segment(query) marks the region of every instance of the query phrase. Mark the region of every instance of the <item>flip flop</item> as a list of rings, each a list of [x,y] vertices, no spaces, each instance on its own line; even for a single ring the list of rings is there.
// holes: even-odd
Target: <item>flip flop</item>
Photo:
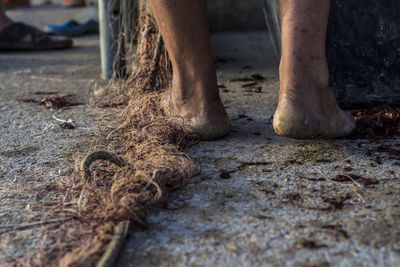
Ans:
[[[71,39],[66,37],[58,36],[51,36],[31,26],[21,23],[16,22],[11,24],[1,31],[0,32],[0,51],[10,51],[33,50],[47,50],[68,48],[72,47],[73,43]]]
[[[63,24],[57,25],[47,25],[44,27],[44,31],[48,33],[53,33],[53,32],[58,30],[69,29],[77,26],[81,24],[76,21],[77,20],[69,20]]]
[[[72,37],[85,35],[87,34],[98,33],[99,31],[99,26],[98,22],[92,19],[90,19],[85,22],[81,24],[80,24],[74,20],[71,20],[63,24],[59,25],[46,25],[44,29],[47,32],[52,34]]]

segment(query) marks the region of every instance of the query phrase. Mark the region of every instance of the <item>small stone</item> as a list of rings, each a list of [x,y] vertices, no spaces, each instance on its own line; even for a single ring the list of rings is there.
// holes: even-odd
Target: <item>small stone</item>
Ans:
[[[237,248],[237,246],[235,244],[231,243],[229,244],[228,244],[227,248],[230,250],[236,250]]]

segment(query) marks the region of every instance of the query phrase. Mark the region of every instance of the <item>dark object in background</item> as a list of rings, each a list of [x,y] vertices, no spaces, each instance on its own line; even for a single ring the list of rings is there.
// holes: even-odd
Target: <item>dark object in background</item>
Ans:
[[[3,5],[5,9],[9,9],[25,7],[29,7],[30,5],[30,0],[1,0],[0,1],[2,1]]]
[[[368,0],[359,1],[355,0],[333,0],[329,21],[327,41],[327,58],[331,76],[331,86],[341,106],[348,108],[363,107],[381,104],[400,104],[400,3],[396,0],[384,0],[380,1]]]
[[[349,137],[351,139],[363,139],[371,141],[377,141],[385,139],[397,139],[400,135],[400,108],[394,108],[386,105],[384,106],[378,107],[366,110],[351,113],[355,116],[357,126],[355,130]]]
[[[332,0],[329,21],[327,39],[327,59],[330,71],[330,85],[341,107],[350,109],[376,106],[383,104],[400,105],[400,15],[400,3],[396,0],[384,0],[380,1],[370,0]],[[277,0],[264,0],[267,22],[276,53],[280,56],[280,30]]]

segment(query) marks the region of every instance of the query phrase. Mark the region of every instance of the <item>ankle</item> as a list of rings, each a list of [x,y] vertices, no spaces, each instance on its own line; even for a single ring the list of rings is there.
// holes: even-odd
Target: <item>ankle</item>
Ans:
[[[173,82],[172,80],[171,95],[174,100],[180,102],[180,104],[187,104],[196,103],[196,105],[200,105],[220,100],[217,85],[215,74],[204,78],[190,78],[180,75],[174,75]],[[180,77],[186,77],[183,79]]]
[[[325,58],[319,58],[316,60],[311,59],[307,60],[285,59],[282,58],[279,68],[280,84],[281,90],[292,89],[298,90],[300,92],[305,89],[304,94],[308,94],[312,90],[319,90],[322,88],[329,88],[329,72],[327,64]]]

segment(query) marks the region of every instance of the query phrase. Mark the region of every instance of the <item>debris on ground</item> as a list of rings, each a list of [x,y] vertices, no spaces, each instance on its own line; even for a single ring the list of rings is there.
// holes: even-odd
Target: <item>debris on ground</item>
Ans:
[[[300,249],[303,248],[309,249],[311,250],[323,248],[328,247],[324,244],[320,244],[313,240],[304,240],[296,244],[296,248]]]
[[[253,121],[254,120],[247,115],[246,114],[245,112],[241,113],[238,114],[236,119],[233,120],[236,120],[245,119],[249,121]]]
[[[257,93],[261,93],[262,91],[262,87],[260,86],[255,87],[253,88],[253,92]]]
[[[41,91],[37,91],[32,94],[37,95],[55,95],[60,93],[57,92],[47,92]]]
[[[54,96],[52,97],[47,97],[40,100],[39,104],[42,105],[46,106],[48,108],[53,108],[58,110],[59,109],[74,106],[82,104],[73,102],[69,99],[67,99],[71,96]]]
[[[242,84],[242,88],[252,87],[257,85],[259,83],[257,82],[253,82],[251,83],[247,83],[243,85]]]
[[[247,77],[232,79],[229,81],[233,82],[260,82],[264,80],[266,78],[259,74],[253,74],[249,77]]]
[[[74,124],[66,122],[64,122],[60,124],[59,127],[63,129],[75,129],[76,127]]]
[[[232,79],[229,81],[234,82],[250,82],[255,80],[249,77],[245,77],[243,78]]]
[[[334,177],[336,178],[331,179],[332,181],[343,182],[356,182],[360,183],[366,187],[374,185],[379,184],[379,181],[377,180],[369,179],[362,177],[362,176],[351,173],[352,174],[339,174]]]
[[[396,138],[400,136],[400,108],[396,108],[385,105],[383,106],[365,110],[352,113],[356,120],[356,128],[354,132],[350,137],[352,139],[365,139],[371,141],[378,141],[384,139],[391,139]]]
[[[65,120],[57,118],[53,113],[53,117],[56,121],[61,122],[58,126],[63,129],[75,129],[76,127],[76,126],[73,120],[71,119]]]
[[[382,144],[376,148],[376,152],[383,153],[387,153],[385,154],[389,155],[389,159],[394,160],[400,161],[400,150],[396,149],[389,145],[384,145]],[[377,159],[377,164],[380,160],[381,159]]]
[[[347,200],[352,199],[352,197],[351,193],[344,193],[346,194],[331,196],[323,196],[322,199],[324,202],[330,204],[328,205],[330,206],[323,209],[329,211],[334,210],[340,210],[344,207],[345,203]]]
[[[230,173],[232,172],[225,170],[220,170],[219,175],[220,178],[223,179],[227,179],[231,178],[231,177]]]
[[[71,107],[73,106],[82,105],[82,103],[74,102],[73,97],[75,96],[73,95],[64,95],[66,96],[54,95],[56,96],[51,96],[45,97],[39,100],[31,98],[26,98],[20,99],[20,101],[28,103],[35,103],[39,105],[43,105],[47,107],[48,108],[52,108],[58,110],[65,108]],[[32,94],[37,95],[42,95],[49,94],[47,95],[56,94],[56,92],[48,92],[50,93],[42,92],[35,92]]]
[[[266,78],[265,77],[259,74],[255,74],[251,75],[252,78],[257,81],[262,81]]]

